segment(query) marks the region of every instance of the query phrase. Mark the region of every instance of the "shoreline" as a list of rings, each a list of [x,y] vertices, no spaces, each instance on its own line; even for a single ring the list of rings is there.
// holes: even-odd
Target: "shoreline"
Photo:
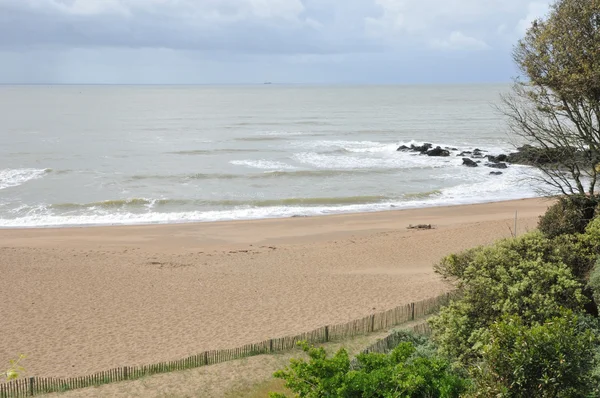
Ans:
[[[239,346],[280,336],[293,335],[329,324],[342,323],[448,292],[449,288],[433,271],[433,265],[446,255],[509,237],[513,226],[515,210],[519,211],[518,234],[536,228],[538,217],[551,203],[546,199],[524,199],[505,202],[329,216],[206,223],[80,228],[0,230],[0,320],[0,335],[12,337],[0,341],[0,362],[22,353],[28,355],[24,366],[31,375],[65,377],[96,372],[125,365],[131,366],[181,358],[207,350]],[[432,230],[407,230],[409,224],[433,224]]]
[[[441,205],[427,205],[414,207],[398,208],[391,207],[390,209],[366,211],[347,211],[333,212],[330,214],[306,215],[291,215],[293,216],[234,219],[227,219],[211,221],[202,221],[194,220],[174,222],[147,222],[127,224],[116,223],[114,224],[75,224],[53,225],[27,226],[0,226],[0,232],[10,230],[52,230],[75,229],[100,228],[122,228],[133,227],[156,226],[168,226],[206,224],[239,223],[258,222],[268,220],[284,220],[302,218],[309,218],[311,219],[341,216],[364,215],[382,213],[390,213],[409,211],[424,209],[447,208],[459,208],[467,206],[473,206],[500,203],[507,203],[532,200],[543,200],[552,201],[553,197],[542,196],[537,197],[528,197],[516,199],[500,200],[494,200],[478,202]]]
[[[162,251],[176,247],[176,251],[196,248],[200,245],[213,247],[238,246],[270,241],[280,243],[314,242],[327,239],[327,235],[348,236],[372,232],[374,228],[382,231],[397,230],[397,223],[404,223],[405,227],[411,224],[436,224],[437,228],[453,224],[498,219],[498,211],[502,211],[504,218],[514,220],[516,208],[522,208],[517,217],[528,217],[532,211],[536,213],[550,205],[553,199],[542,197],[493,202],[447,206],[424,207],[381,211],[334,214],[304,217],[268,218],[244,220],[232,220],[209,222],[192,222],[157,224],[81,226],[70,227],[22,228],[0,228],[0,241],[6,246],[18,242],[17,247],[35,238],[40,245],[66,247],[74,246],[79,247],[94,248],[103,246],[122,247],[142,246]],[[486,214],[489,207],[494,207],[495,213]],[[135,237],[144,235],[145,239],[141,240]],[[344,225],[344,229],[339,228],[340,223]],[[366,228],[364,224],[369,224],[371,228]]]

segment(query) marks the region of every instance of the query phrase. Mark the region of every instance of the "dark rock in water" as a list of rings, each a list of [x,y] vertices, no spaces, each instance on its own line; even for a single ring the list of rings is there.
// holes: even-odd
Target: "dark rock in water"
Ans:
[[[463,165],[467,166],[468,167],[478,167],[478,164],[474,161],[468,158],[463,158]]]
[[[488,174],[492,175],[496,175],[496,176],[504,174],[502,173],[504,172],[497,171],[493,171]]]
[[[504,154],[501,154],[497,156],[488,155],[487,157],[490,162],[494,163],[505,162],[508,160],[508,156]]]
[[[437,147],[433,149],[426,152],[427,155],[430,156],[441,157],[445,157],[450,156],[450,152],[447,150],[443,149],[439,146],[437,146]]]
[[[462,152],[456,156],[460,157],[464,157],[468,155],[470,155],[473,153],[470,151],[464,151]]]
[[[475,158],[483,158],[484,156],[481,150],[477,149],[475,149],[472,153],[472,157]]]
[[[585,164],[588,157],[588,153],[572,147],[554,148],[541,148],[530,145],[525,145],[517,149],[517,152],[509,154],[507,158],[507,162],[517,164],[536,166],[552,164],[558,164],[565,163],[569,164],[573,162]]]
[[[424,143],[423,145],[419,146],[411,145],[410,149],[419,152],[424,153],[431,149],[433,146],[432,144],[428,143]]]
[[[508,167],[506,163],[487,163],[484,165],[491,168],[502,169],[507,169]]]
[[[409,151],[411,148],[405,145],[400,146],[397,150],[398,151]]]

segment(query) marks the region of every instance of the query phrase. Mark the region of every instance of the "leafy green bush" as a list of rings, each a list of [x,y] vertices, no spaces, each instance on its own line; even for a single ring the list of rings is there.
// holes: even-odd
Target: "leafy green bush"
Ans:
[[[457,359],[464,364],[470,364],[478,359],[482,333],[492,324],[505,315],[516,315],[522,317],[530,325],[559,315],[562,308],[580,312],[587,301],[582,292],[582,284],[578,282],[569,268],[561,262],[554,259],[559,257],[548,244],[548,239],[536,232],[519,238],[502,241],[491,247],[477,249],[469,254],[469,262],[461,265],[457,278],[457,285],[462,291],[462,297],[441,309],[439,314],[430,321],[434,332],[434,338],[443,354]]]
[[[595,261],[597,255],[600,254],[600,216],[592,220],[586,228],[585,233],[579,237],[579,239],[587,257],[594,256],[593,258]]]
[[[591,290],[593,298],[598,306],[600,303],[600,256],[590,274],[588,284],[588,288]]]
[[[461,280],[465,270],[478,254],[485,250],[484,246],[480,246],[459,253],[451,254],[442,259],[438,265],[437,263],[434,267],[435,272],[442,276],[444,279],[453,280]]]
[[[449,255],[434,267],[436,272],[446,279],[464,283],[465,271],[470,265],[484,263],[493,265],[496,260],[507,266],[516,264],[524,260],[531,261],[540,260],[544,262],[565,264],[572,272],[575,277],[582,281],[586,279],[600,249],[600,218],[596,218],[587,228],[585,234],[561,235],[550,239],[537,230],[516,238],[511,238],[497,241],[492,247],[479,247],[467,250],[461,253]]]
[[[495,396],[508,397],[587,397],[593,393],[598,383],[594,378],[595,355],[594,350],[598,339],[591,330],[580,330],[578,317],[570,311],[564,311],[562,315],[540,324],[528,326],[528,322],[517,316],[506,316],[500,321],[493,324],[483,336],[482,359],[483,366],[475,368],[476,391],[472,396],[487,397]]]
[[[580,195],[561,196],[556,204],[552,205],[540,219],[538,225],[539,230],[548,237],[552,238],[561,235],[568,234],[583,233],[586,227],[594,217],[599,202],[599,198],[595,196],[591,197]]]
[[[351,370],[348,354],[343,348],[329,359],[324,349],[312,347],[303,342],[302,348],[309,356],[309,361],[293,359],[288,367],[275,373],[275,377],[285,380],[286,386],[300,397],[313,398],[332,397],[340,398],[363,397],[377,398],[398,397],[430,398],[439,397],[447,398],[457,397],[469,387],[468,381],[452,370],[448,362],[436,356],[431,356],[418,351],[413,342],[401,342],[390,354],[369,353],[358,355],[358,369]],[[281,394],[271,394],[272,398],[286,397]]]

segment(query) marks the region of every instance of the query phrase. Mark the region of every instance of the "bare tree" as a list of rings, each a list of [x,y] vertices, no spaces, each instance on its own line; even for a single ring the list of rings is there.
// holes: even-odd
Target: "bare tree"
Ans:
[[[503,96],[501,110],[507,118],[510,131],[529,145],[522,149],[532,164],[542,172],[542,179],[550,188],[548,192],[568,194],[594,195],[600,171],[600,0],[560,0],[552,6],[549,15],[544,19],[535,21],[514,49],[513,58],[523,75],[523,80],[516,79],[511,93]]]

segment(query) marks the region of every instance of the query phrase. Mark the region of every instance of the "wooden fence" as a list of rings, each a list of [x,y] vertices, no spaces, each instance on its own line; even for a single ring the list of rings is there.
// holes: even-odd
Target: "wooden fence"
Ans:
[[[32,377],[19,379],[0,385],[0,398],[16,398],[77,389],[134,379],[157,374],[200,367],[252,356],[294,349],[299,341],[306,341],[310,343],[322,343],[341,340],[346,338],[370,333],[387,329],[428,315],[437,312],[440,307],[447,304],[451,298],[451,293],[405,305],[383,312],[370,315],[360,319],[341,324],[325,326],[299,335],[266,340],[259,343],[248,344],[242,347],[208,351],[179,360],[162,362],[157,364],[140,366],[128,366],[95,373],[91,375],[67,378]]]
[[[431,334],[431,329],[426,320],[411,327],[401,330],[394,330],[387,336],[361,351],[361,354],[372,353],[380,353],[384,354],[388,353],[400,344],[401,342],[406,341],[406,335],[401,332],[404,331],[412,331],[412,332],[420,335],[427,336]],[[351,360],[351,369],[357,369],[359,365],[358,359],[356,357]]]

